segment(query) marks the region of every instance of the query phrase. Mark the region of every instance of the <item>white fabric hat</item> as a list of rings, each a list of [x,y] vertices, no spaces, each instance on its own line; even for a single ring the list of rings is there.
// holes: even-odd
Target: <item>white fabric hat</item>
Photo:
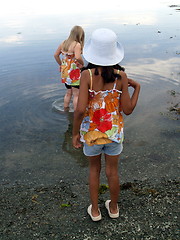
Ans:
[[[96,30],[92,33],[91,39],[87,41],[87,42],[84,47],[83,54],[84,58],[89,62],[96,65],[105,66],[109,66],[114,65],[120,62],[124,57],[124,51],[123,46],[119,43],[117,41],[117,37],[115,33],[111,30],[106,28],[101,28]]]

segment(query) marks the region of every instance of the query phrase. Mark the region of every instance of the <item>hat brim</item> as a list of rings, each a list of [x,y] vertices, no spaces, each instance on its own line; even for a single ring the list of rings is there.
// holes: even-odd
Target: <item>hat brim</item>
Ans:
[[[124,49],[121,43],[117,42],[116,51],[107,57],[104,57],[102,51],[102,55],[96,53],[92,47],[91,46],[91,40],[92,39],[88,40],[84,47],[83,51],[83,55],[86,61],[87,61],[93,64],[101,66],[111,66],[120,63],[124,57]]]

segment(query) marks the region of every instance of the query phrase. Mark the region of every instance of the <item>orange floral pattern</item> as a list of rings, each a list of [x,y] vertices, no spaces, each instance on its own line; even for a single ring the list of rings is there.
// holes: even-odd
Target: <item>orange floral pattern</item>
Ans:
[[[80,70],[77,66],[77,62],[74,54],[66,54],[62,53],[62,57],[61,74],[61,79],[62,83],[65,83],[69,85],[74,85],[76,86],[80,84]]]
[[[123,119],[122,115],[119,111],[120,107],[119,105],[120,101],[119,102],[121,91],[116,90],[114,85],[114,89],[110,90],[96,92],[93,90],[89,90],[89,100],[88,107],[86,111],[85,116],[81,125],[81,130],[80,128],[81,136],[81,141],[86,143],[91,146],[95,144],[104,144],[109,143],[113,141],[119,143],[123,141]]]
[[[113,93],[110,92],[105,98],[106,106],[106,110],[109,112],[113,112],[117,110],[119,100],[118,97],[118,93],[115,91],[111,92]]]

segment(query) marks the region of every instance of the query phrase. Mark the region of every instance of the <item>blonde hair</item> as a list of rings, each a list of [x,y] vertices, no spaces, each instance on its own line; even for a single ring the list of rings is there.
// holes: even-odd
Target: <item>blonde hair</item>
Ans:
[[[63,51],[67,52],[71,43],[75,41],[80,43],[83,50],[84,44],[84,34],[85,36],[83,28],[80,26],[74,26],[71,31],[69,36],[63,43],[63,47],[62,45]]]

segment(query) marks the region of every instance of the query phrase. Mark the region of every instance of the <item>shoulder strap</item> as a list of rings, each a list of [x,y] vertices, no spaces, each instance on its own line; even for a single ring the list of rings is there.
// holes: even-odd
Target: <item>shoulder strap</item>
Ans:
[[[117,79],[116,77],[113,89],[116,89]],[[120,71],[120,70],[118,68],[117,73],[118,75]]]
[[[92,77],[92,73],[90,69],[88,69],[90,76],[90,90],[92,90],[92,83],[93,85]]]

